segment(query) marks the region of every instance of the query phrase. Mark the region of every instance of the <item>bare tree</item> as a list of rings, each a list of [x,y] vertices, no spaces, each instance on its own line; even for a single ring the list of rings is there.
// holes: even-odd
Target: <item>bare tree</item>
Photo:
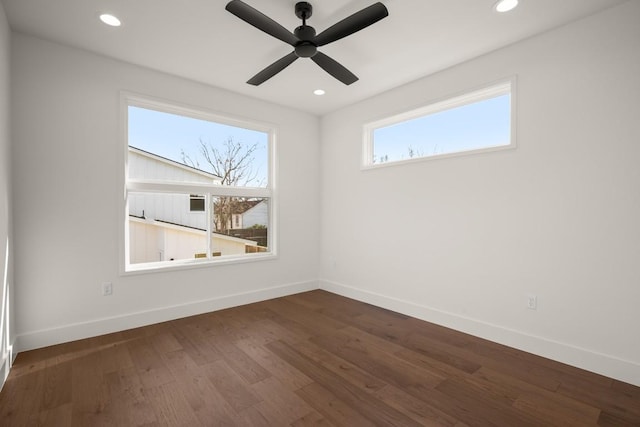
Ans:
[[[379,158],[374,154],[372,158],[372,162],[373,164],[380,163],[384,163],[388,161],[389,160],[389,156],[387,154],[383,155],[380,155]]]
[[[232,186],[261,186],[264,182],[258,177],[259,169],[254,167],[254,153],[258,148],[258,144],[249,145],[229,137],[222,144],[215,146],[200,139],[199,155],[204,159],[213,174],[219,177],[221,185]],[[236,208],[242,204],[244,198],[220,196],[214,204],[214,218],[217,231],[226,232],[232,227],[233,214]],[[200,169],[200,164],[197,158],[195,160],[181,149],[183,164]]]

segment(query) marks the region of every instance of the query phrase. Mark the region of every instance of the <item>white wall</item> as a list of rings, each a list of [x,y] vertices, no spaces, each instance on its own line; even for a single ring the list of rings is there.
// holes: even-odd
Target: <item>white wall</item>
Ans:
[[[303,252],[298,248],[318,241],[319,209],[319,121],[316,117],[228,92],[19,34],[14,34],[12,44],[12,84],[17,95],[13,100],[15,222],[15,279],[17,283],[16,306],[18,346],[21,350],[244,303],[317,287],[319,247],[314,245]],[[119,97],[121,89],[249,120],[271,123],[277,126],[278,175],[276,192],[279,200],[279,257],[274,260],[156,273],[119,275],[121,250],[124,149],[121,130]],[[102,282],[113,282],[113,296],[101,297]]]
[[[12,356],[11,347],[14,341],[13,314],[13,272],[12,265],[14,256],[12,252],[13,243],[12,228],[12,217],[11,213],[12,205],[10,148],[10,79],[9,75],[10,61],[10,31],[2,5],[0,2],[0,389],[8,374]]]
[[[325,288],[640,385],[640,309],[640,126],[640,2],[628,2],[621,6],[492,53],[325,116],[321,123],[322,193],[321,272]],[[360,170],[363,124],[481,86],[517,74],[517,149],[364,171]],[[528,292],[538,296],[538,311],[525,309]]]

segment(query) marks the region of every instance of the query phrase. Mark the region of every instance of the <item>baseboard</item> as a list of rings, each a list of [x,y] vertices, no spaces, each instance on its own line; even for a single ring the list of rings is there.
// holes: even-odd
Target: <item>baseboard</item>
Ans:
[[[103,318],[81,323],[67,325],[60,327],[19,334],[16,338],[16,344],[14,348],[16,353],[81,339],[88,338],[134,328],[176,319],[248,304],[303,292],[318,289],[318,282],[315,280],[261,289],[244,293],[223,296],[211,299],[129,314],[107,318]]]
[[[0,365],[0,391],[1,391],[7,379],[16,354],[13,352],[14,345],[10,345],[6,354],[2,358]]]
[[[453,329],[563,363],[638,386],[640,386],[640,364],[552,340],[469,318],[400,299],[363,290],[330,281],[320,280],[320,289],[383,308]]]

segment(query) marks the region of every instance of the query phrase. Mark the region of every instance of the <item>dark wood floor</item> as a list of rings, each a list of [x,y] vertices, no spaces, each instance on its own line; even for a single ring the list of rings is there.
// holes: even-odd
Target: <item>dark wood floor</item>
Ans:
[[[0,426],[102,426],[175,425],[201,426],[307,426],[431,425],[454,426],[640,426],[640,388],[630,385],[322,291],[315,291],[19,354],[0,396]]]

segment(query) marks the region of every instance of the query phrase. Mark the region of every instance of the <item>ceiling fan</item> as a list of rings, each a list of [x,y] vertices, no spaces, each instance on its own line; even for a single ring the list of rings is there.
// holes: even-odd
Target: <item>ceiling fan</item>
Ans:
[[[309,58],[331,75],[348,86],[358,80],[356,76],[335,60],[316,49],[359,31],[388,16],[388,11],[382,3],[378,2],[355,13],[335,24],[317,35],[314,28],[306,24],[306,20],[312,16],[312,5],[307,2],[298,2],[295,6],[295,15],[302,20],[302,25],[296,28],[293,33],[272,19],[240,0],[232,0],[226,6],[226,10],[243,20],[266,33],[289,44],[294,47],[294,51],[278,60],[261,71],[246,82],[256,86],[263,83],[284,69],[299,58]]]

